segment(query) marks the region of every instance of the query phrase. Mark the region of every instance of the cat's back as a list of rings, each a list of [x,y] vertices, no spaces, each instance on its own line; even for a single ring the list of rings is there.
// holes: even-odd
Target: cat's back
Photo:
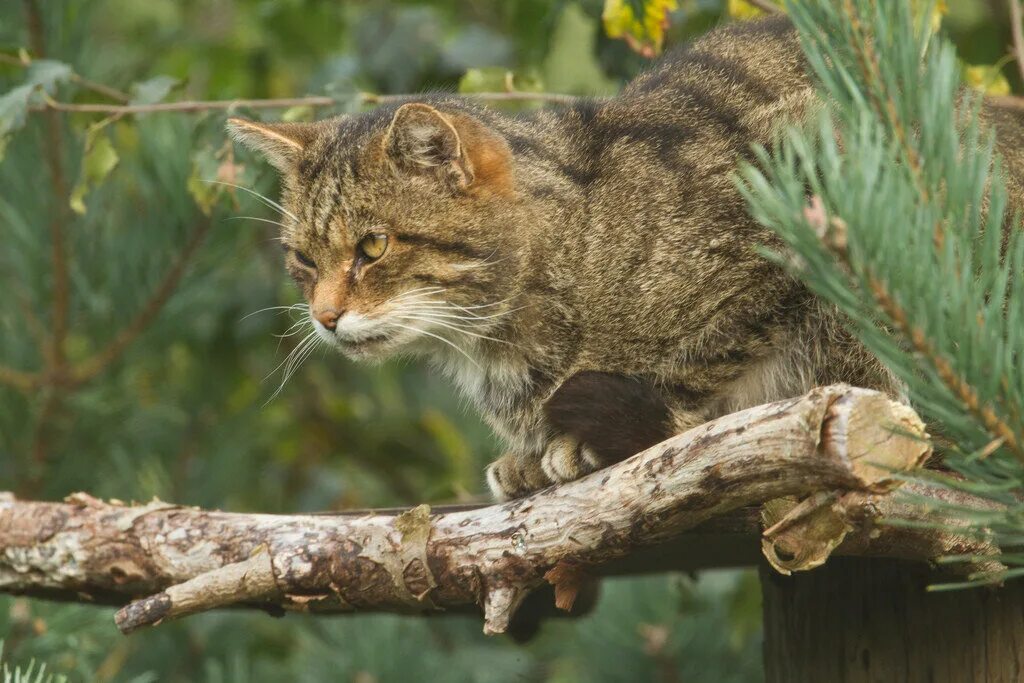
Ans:
[[[650,69],[636,77],[613,103],[608,113],[630,110],[646,119],[661,116],[669,120],[702,120],[725,129],[719,132],[739,134],[748,139],[756,131],[742,130],[744,121],[761,112],[774,109],[793,97],[807,97],[810,93],[810,85],[796,31],[785,16],[758,21],[731,23],[715,29],[689,45],[671,51]]]
[[[736,152],[747,153],[752,143],[767,142],[778,123],[787,117],[802,116],[814,97],[795,30],[785,17],[751,22],[739,22],[722,26],[687,46],[672,51],[628,84],[619,96],[607,101],[584,103],[567,112],[565,120],[571,136],[577,140],[581,163],[611,169],[622,152],[633,152],[641,156],[653,151],[657,161],[672,166],[672,158],[704,158],[710,162],[735,158]]]
[[[679,229],[678,215],[690,215],[689,223],[702,222],[703,205],[713,198],[721,208],[724,193],[731,210],[741,203],[730,179],[739,159],[750,158],[753,145],[770,143],[773,132],[784,122],[806,117],[817,100],[805,69],[797,35],[787,18],[776,18],[760,21],[734,23],[718,28],[684,48],[673,51],[635,79],[614,99],[580,103],[563,112],[561,124],[552,131],[552,148],[565,150],[561,166],[566,176],[589,200],[598,233],[603,223],[615,231],[621,221],[616,217],[624,208],[655,232]]]

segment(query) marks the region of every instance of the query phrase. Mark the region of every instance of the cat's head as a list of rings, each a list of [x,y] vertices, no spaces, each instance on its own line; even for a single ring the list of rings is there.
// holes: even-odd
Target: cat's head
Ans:
[[[511,152],[503,137],[468,113],[409,102],[360,115],[309,123],[261,123],[235,118],[228,123],[233,138],[262,153],[282,174],[282,242],[286,252],[286,266],[305,294],[316,331],[350,357],[361,359],[383,358],[398,351],[446,343],[462,348],[479,339],[506,308],[508,281],[519,259],[510,224],[517,203]]]

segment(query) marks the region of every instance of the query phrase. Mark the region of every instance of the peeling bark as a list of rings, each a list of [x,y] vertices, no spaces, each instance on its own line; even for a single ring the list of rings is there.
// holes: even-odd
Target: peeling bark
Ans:
[[[711,530],[732,512],[747,533],[757,520],[742,508],[789,496],[797,500],[816,494],[832,501],[867,501],[845,506],[837,552],[929,559],[964,544],[978,554],[992,550],[969,539],[950,540],[946,531],[873,526],[873,520],[892,508],[890,492],[899,484],[890,474],[919,466],[930,452],[922,423],[911,410],[875,392],[840,385],[813,390],[805,396],[752,408],[705,424],[583,479],[502,504],[434,514],[426,505],[396,514],[281,515],[237,514],[175,506],[157,501],[139,507],[104,502],[80,493],[61,503],[24,502],[0,497],[0,592],[122,603],[139,598],[118,612],[117,623],[124,632],[208,609],[233,605],[330,613],[376,610],[422,613],[481,605],[487,633],[503,632],[525,595],[550,579],[567,605],[587,576],[606,574],[611,562],[628,562],[631,554],[676,538],[702,523]],[[774,550],[800,541],[798,518],[779,527],[789,533],[767,538]],[[909,514],[928,514],[902,503]]]

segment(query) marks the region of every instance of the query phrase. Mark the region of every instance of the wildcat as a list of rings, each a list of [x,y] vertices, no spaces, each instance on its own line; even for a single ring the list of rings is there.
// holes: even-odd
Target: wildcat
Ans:
[[[776,19],[721,27],[639,76],[616,97],[518,116],[503,115],[454,96],[435,94],[361,114],[311,123],[228,122],[234,138],[262,152],[282,173],[286,265],[306,296],[317,332],[351,359],[376,360],[399,354],[424,354],[470,398],[509,449],[487,469],[487,482],[497,498],[515,498],[555,483],[571,480],[724,413],[802,393],[814,386],[842,381],[899,395],[900,384],[844,327],[837,314],[755,249],[781,249],[780,240],[749,217],[731,178],[738,160],[750,158],[751,144],[768,143],[780,123],[808,117],[816,103],[795,33],[786,19]],[[1024,178],[1022,154],[1010,145],[1000,145],[1010,167]]]

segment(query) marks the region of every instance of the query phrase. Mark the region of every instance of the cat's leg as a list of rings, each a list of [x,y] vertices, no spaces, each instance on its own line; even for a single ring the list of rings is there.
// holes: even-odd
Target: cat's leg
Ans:
[[[573,375],[560,385],[544,405],[544,418],[550,434],[541,453],[507,453],[486,468],[488,485],[495,497],[504,500],[523,496],[555,483],[568,482],[629,457],[675,434],[706,421],[706,412],[692,394],[681,398],[677,391],[662,386],[648,378],[595,371],[583,371]]]
[[[676,398],[648,378],[593,371],[584,371],[575,374],[562,383],[544,405],[545,418],[553,433],[560,435],[552,440],[545,454],[548,463],[545,468],[549,475],[560,474],[557,481],[565,481],[620,461],[661,441],[675,433]]]

